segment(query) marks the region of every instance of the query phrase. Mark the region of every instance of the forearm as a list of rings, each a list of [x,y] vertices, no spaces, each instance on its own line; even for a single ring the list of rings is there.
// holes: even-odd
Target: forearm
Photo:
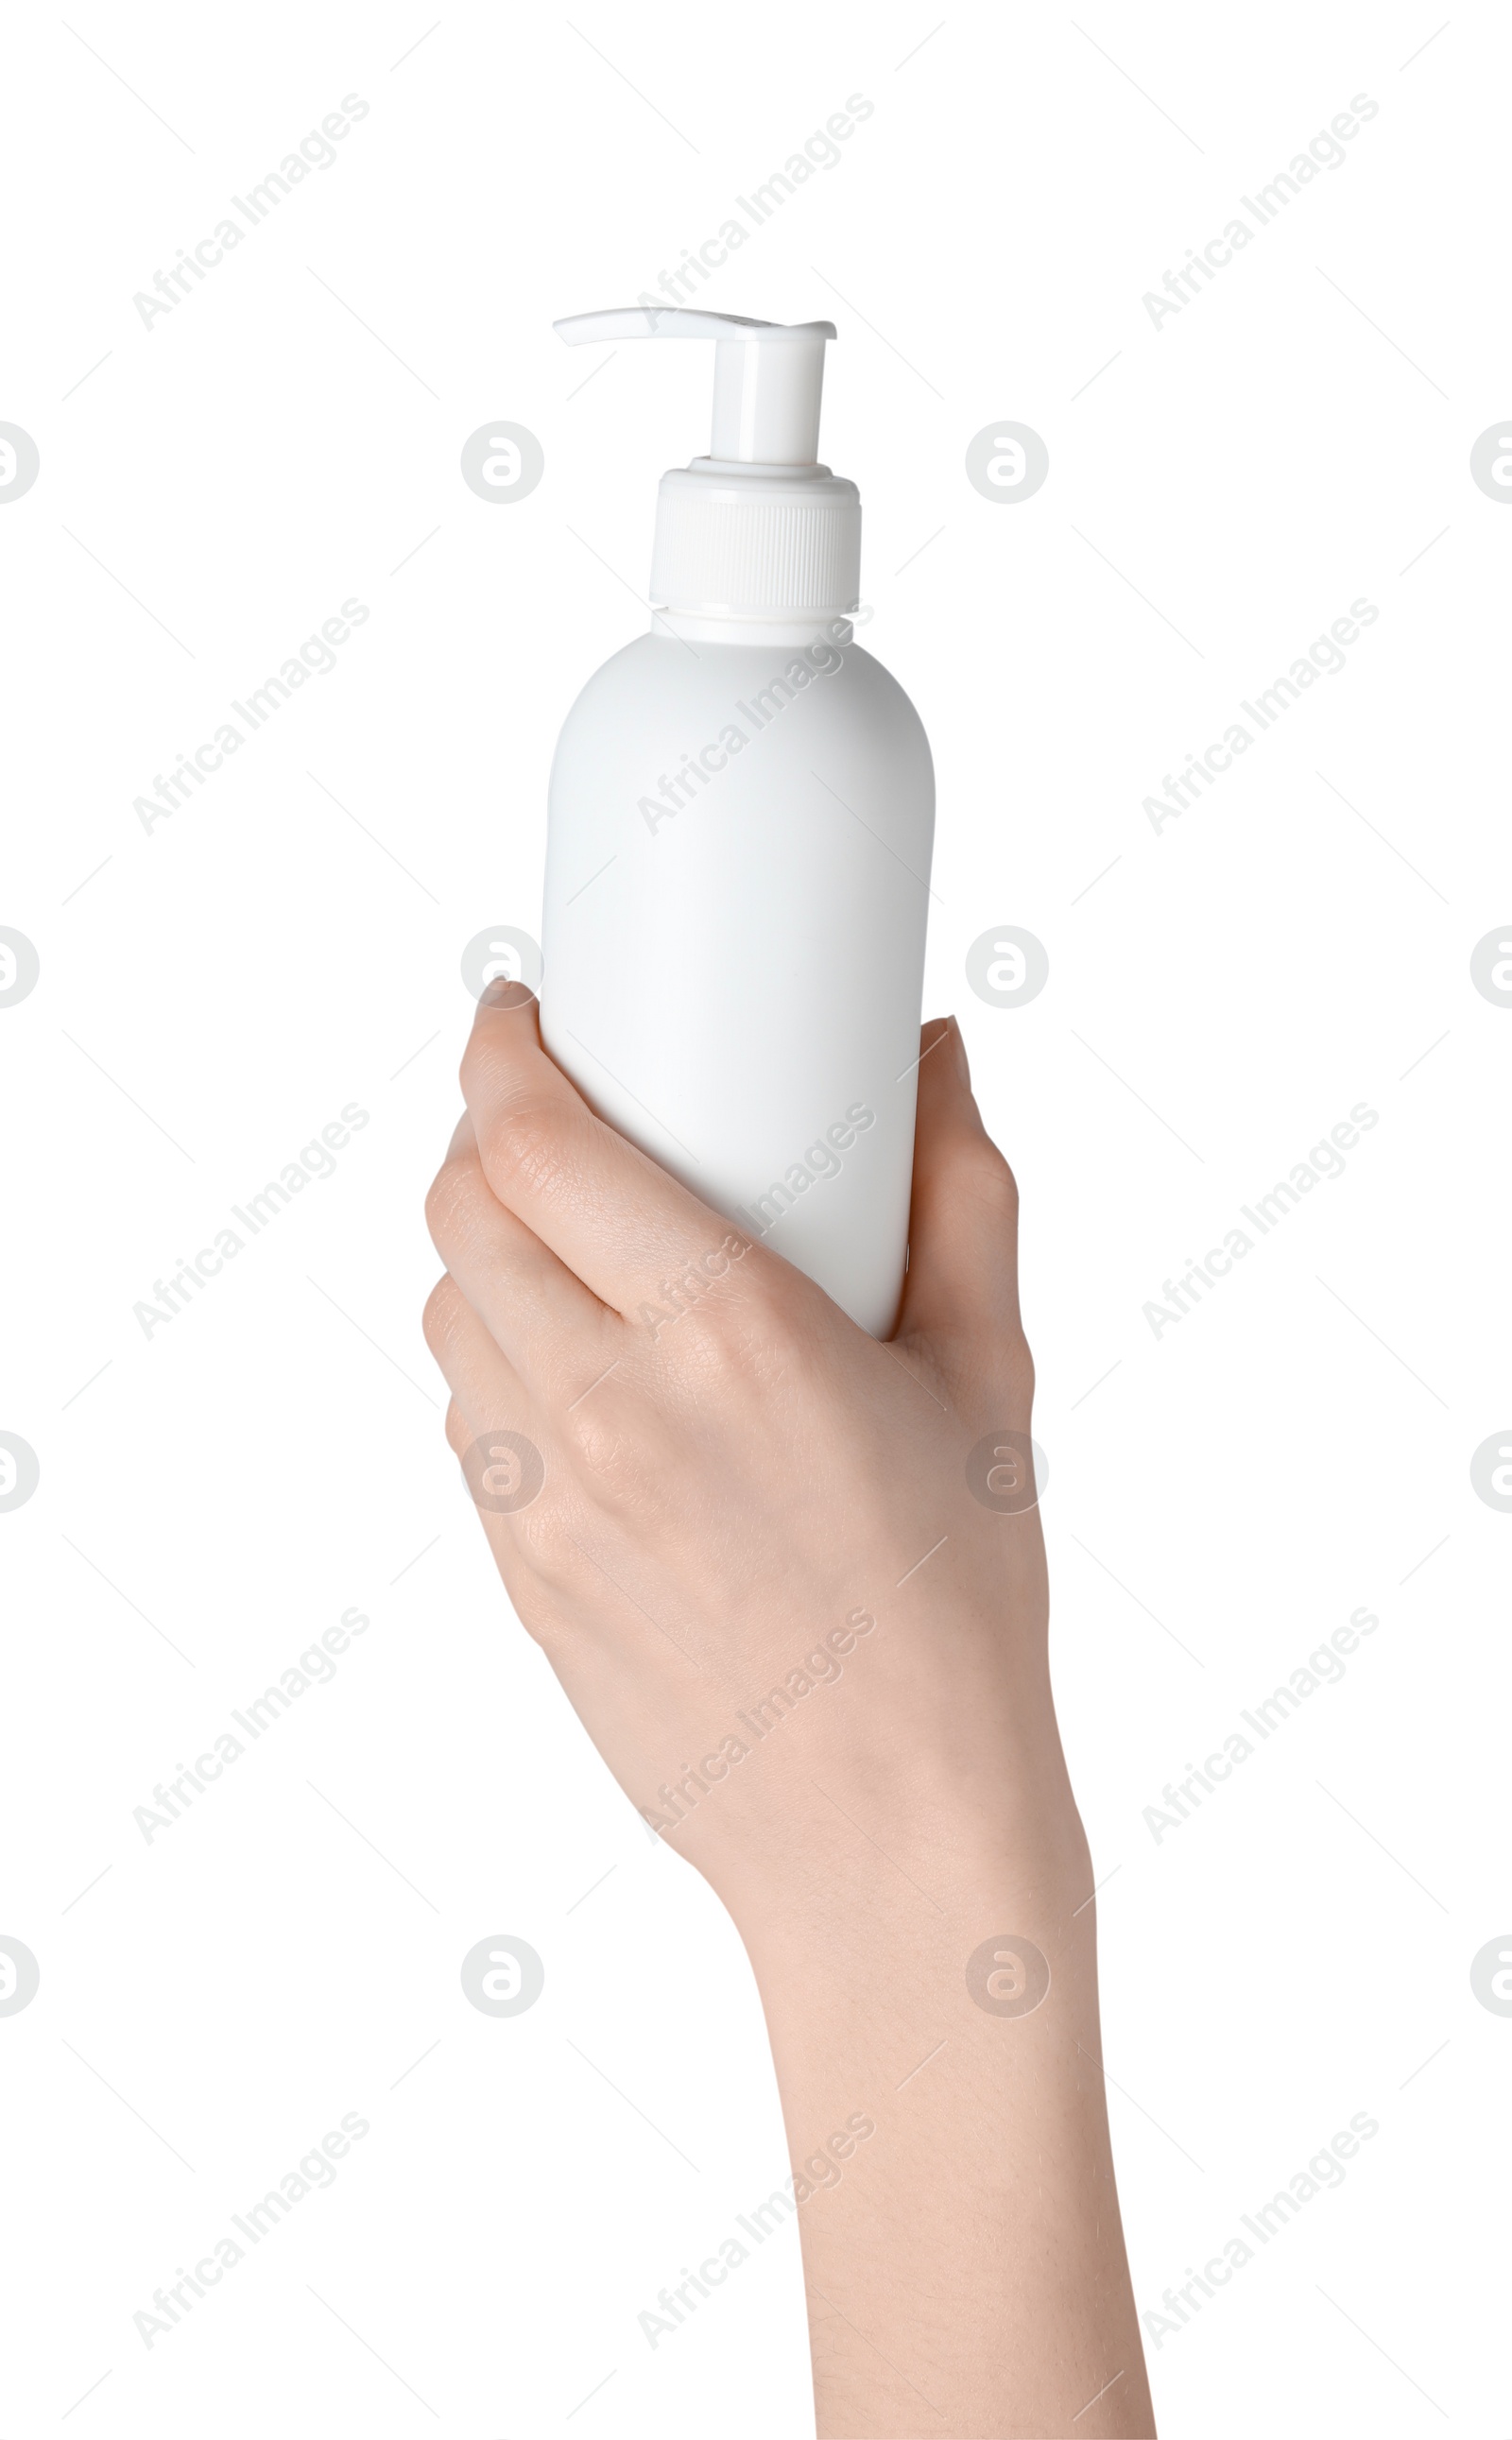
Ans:
[[[903,2440],[927,2431],[963,2440],[1148,2434],[1154,2431],[1113,2184],[1098,2035],[1091,1878],[1078,1822],[1069,1810],[1006,1857],[957,1877],[938,1849],[923,1862],[907,1839],[889,1839],[885,1857],[837,1819],[828,1851],[814,1858],[824,1900],[750,1940],[773,2043],[798,2199],[820,2440]]]

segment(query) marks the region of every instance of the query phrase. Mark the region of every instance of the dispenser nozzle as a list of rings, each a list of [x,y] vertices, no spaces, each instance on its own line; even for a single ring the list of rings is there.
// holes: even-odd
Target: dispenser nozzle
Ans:
[[[826,321],[789,326],[695,310],[637,306],[587,314],[558,320],[553,327],[566,343],[573,345],[629,338],[712,340],[715,344],[715,371],[711,458],[720,462],[801,467],[816,465],[825,344],[837,336],[834,324]]]

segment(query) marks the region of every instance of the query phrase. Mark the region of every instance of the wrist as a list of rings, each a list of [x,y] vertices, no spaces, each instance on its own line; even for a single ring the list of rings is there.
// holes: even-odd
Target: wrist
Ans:
[[[1024,1968],[1035,1979],[1034,1950],[1051,1974],[1085,1979],[1091,1969],[1094,1944],[1093,1875],[1085,1833],[1068,1790],[1063,1803],[950,1814],[923,1806],[913,1815],[901,1803],[871,1827],[828,1795],[809,1817],[802,1872],[788,1867],[775,1886],[768,1879],[748,1904],[730,1907],[752,1962],[769,2024],[794,2051],[842,2036],[854,2057],[859,2045],[881,2064],[890,2063],[944,2011],[953,2018],[971,1997],[971,1981],[984,1984],[972,2014],[992,2000],[984,1982],[996,1973],[999,1994],[1016,1979],[1014,1966],[982,1965],[979,1954],[988,1943],[1009,1938],[1025,1944]]]

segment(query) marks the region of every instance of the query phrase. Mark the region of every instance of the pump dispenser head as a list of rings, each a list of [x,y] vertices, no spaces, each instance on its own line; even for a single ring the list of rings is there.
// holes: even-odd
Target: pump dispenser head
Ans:
[[[716,461],[809,467],[816,464],[825,343],[837,337],[831,322],[786,326],[684,309],[637,307],[573,316],[553,325],[568,345],[633,338],[714,341],[715,369],[711,458]]]
[[[855,486],[817,462],[825,344],[837,334],[829,321],[786,326],[693,310],[639,306],[569,317],[553,325],[564,341],[574,345],[632,338],[712,340],[716,346],[711,454],[663,476],[658,497],[651,597],[667,614],[657,622],[686,637],[733,641],[801,640],[855,607],[858,593],[860,505]]]

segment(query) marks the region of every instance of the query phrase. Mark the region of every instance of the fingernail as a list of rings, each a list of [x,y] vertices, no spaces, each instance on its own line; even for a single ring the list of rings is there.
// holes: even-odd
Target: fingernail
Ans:
[[[478,1006],[490,1008],[517,1008],[531,1004],[535,995],[522,981],[497,978],[485,987],[479,996]]]

